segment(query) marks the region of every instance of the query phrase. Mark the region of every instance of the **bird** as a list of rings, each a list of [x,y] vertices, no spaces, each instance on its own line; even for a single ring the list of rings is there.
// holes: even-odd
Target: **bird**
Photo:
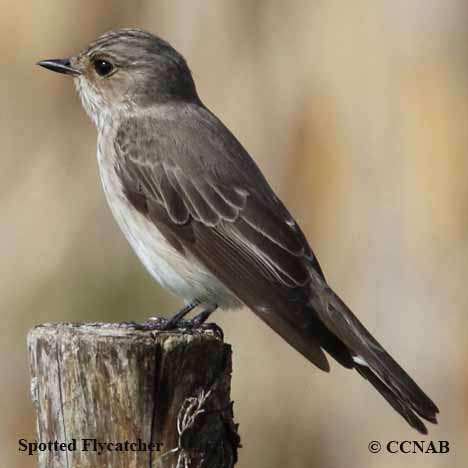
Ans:
[[[371,334],[329,285],[319,263],[299,225],[273,190],[255,162],[236,137],[201,101],[185,58],[162,38],[140,29],[127,28],[106,32],[77,54],[64,59],[41,60],[37,65],[72,77],[83,106],[97,128],[97,159],[102,186],[111,211],[126,238],[150,274],[164,287],[185,301],[185,306],[164,324],[167,329],[176,327],[183,317],[199,305],[203,310],[192,321],[200,327],[216,309],[233,309],[246,306],[308,360],[321,370],[330,372],[329,357],[348,369],[353,369],[372,385],[407,423],[422,434],[428,433],[424,421],[437,423],[437,406]]]

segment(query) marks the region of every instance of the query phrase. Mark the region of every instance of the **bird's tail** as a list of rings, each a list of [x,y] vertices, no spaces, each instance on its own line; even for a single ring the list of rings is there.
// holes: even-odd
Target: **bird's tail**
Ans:
[[[370,382],[373,386],[387,401],[410,425],[421,433],[426,434],[427,430],[420,418],[437,424],[436,416],[439,411],[434,403],[402,368],[385,350],[360,322],[338,296],[330,289],[326,287],[326,294],[314,301],[312,306],[320,321],[326,328],[330,336],[325,333],[322,347],[341,362],[350,367],[354,367],[360,375]],[[349,353],[351,360],[343,363],[343,348],[340,344],[344,345]]]

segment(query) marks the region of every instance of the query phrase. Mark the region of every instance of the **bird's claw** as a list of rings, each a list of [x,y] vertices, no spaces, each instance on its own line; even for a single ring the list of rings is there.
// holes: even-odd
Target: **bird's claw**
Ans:
[[[209,323],[206,323],[195,318],[191,320],[180,320],[176,323],[169,319],[158,317],[151,317],[144,322],[126,321],[118,323],[120,327],[125,328],[125,327],[141,331],[161,331],[182,330],[186,332],[207,331],[211,331],[216,336],[222,340],[224,340],[224,333],[220,326],[213,322]]]

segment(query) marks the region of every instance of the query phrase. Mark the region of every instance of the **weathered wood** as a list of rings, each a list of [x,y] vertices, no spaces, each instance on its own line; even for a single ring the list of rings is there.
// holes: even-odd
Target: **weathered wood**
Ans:
[[[231,348],[210,331],[182,332],[141,331],[115,324],[75,324],[63,323],[41,325],[31,330],[28,336],[28,345],[32,377],[31,394],[37,413],[38,441],[57,445],[38,452],[39,468],[120,468],[189,467],[218,468],[232,467],[236,463],[239,440],[234,422],[230,398]],[[155,446],[159,443],[159,451],[137,451],[152,442]],[[107,444],[101,452],[93,441]],[[59,443],[66,443],[69,448],[60,450]]]

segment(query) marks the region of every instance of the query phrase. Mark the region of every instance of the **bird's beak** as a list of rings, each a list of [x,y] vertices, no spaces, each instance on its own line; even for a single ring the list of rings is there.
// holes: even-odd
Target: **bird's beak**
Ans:
[[[37,65],[41,66],[49,70],[60,73],[75,76],[81,75],[81,71],[77,69],[72,67],[69,59],[50,59],[48,60],[43,60],[38,62]]]

